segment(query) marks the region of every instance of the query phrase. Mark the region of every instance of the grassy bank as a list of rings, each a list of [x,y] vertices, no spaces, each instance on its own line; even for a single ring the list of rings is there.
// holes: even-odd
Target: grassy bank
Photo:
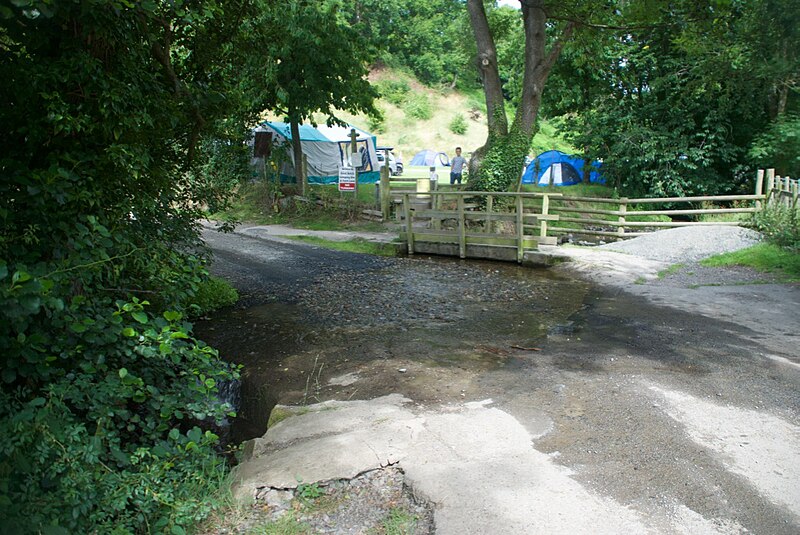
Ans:
[[[704,260],[700,263],[705,266],[728,266],[735,265],[752,267],[762,272],[779,274],[788,282],[800,282],[800,254],[772,244],[760,244],[755,246],[730,253],[721,254]]]

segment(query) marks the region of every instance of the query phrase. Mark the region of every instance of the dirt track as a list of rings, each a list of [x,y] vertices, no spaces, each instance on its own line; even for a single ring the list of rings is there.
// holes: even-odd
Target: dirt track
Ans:
[[[214,271],[232,280],[246,295],[245,307],[198,326],[199,335],[248,368],[245,411],[255,435],[270,404],[335,399],[368,399],[396,391],[428,407],[492,398],[494,404],[519,420],[535,438],[533,447],[574,472],[572,478],[588,489],[645,515],[654,531],[693,533],[797,533],[800,529],[800,375],[797,321],[800,293],[797,286],[746,283],[762,277],[743,270],[729,286],[702,286],[714,273],[681,274],[640,284],[621,282],[594,286],[565,267],[553,274],[505,265],[430,259],[379,259],[233,235],[206,234],[207,239],[217,255]]]

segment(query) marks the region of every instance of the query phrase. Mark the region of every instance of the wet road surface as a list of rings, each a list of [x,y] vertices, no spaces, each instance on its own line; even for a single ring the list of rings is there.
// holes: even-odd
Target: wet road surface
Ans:
[[[699,292],[659,283],[626,291],[610,286],[596,287],[567,271],[553,273],[504,264],[429,258],[391,259],[364,256],[311,247],[208,232],[205,237],[215,253],[214,272],[229,279],[245,297],[239,306],[196,326],[198,336],[215,346],[230,360],[245,364],[242,416],[237,430],[240,439],[261,435],[272,404],[310,403],[328,399],[369,399],[397,391],[425,407],[488,399],[519,420],[535,438],[532,447],[572,470],[575,481],[647,516],[660,532],[709,533],[797,533],[800,529],[800,371],[797,330],[776,325],[773,317],[762,329],[757,318],[743,319],[762,301],[772,299],[768,308],[777,317],[800,311],[797,287],[747,284]]]

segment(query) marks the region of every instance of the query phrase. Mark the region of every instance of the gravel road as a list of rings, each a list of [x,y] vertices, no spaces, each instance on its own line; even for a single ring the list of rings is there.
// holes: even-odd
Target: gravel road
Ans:
[[[422,411],[488,399],[527,428],[533,448],[570,473],[582,490],[633,512],[652,533],[800,533],[800,364],[796,318],[800,307],[800,289],[744,269],[702,268],[695,262],[704,255],[752,243],[749,231],[711,228],[677,229],[603,248],[647,256],[649,271],[676,262],[685,266],[662,277],[610,279],[596,285],[588,271],[576,272],[568,266],[546,272],[511,265],[429,258],[382,259],[235,235],[205,234],[217,258],[213,271],[230,279],[246,295],[242,305],[197,326],[198,334],[230,358],[246,364],[245,411],[252,437],[264,431],[259,419],[273,403],[295,404],[326,399],[368,399],[395,392],[412,399]],[[435,508],[446,509],[445,497]],[[593,533],[588,525],[578,532]]]

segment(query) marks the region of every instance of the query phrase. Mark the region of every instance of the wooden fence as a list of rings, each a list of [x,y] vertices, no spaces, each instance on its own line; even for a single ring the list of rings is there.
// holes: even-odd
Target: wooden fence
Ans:
[[[464,186],[436,183],[420,178],[413,182],[403,181],[402,188],[387,176],[383,177],[382,211],[386,220],[394,204],[397,221],[403,224],[402,239],[407,242],[409,254],[414,254],[420,244],[452,244],[452,253],[462,258],[475,256],[471,250],[480,245],[485,249],[480,257],[491,257],[491,248],[513,248],[516,260],[521,262],[526,250],[557,243],[558,235],[569,234],[601,236],[622,239],[639,236],[655,230],[686,226],[741,225],[742,221],[727,216],[741,214],[753,214],[771,203],[798,208],[798,180],[775,175],[774,169],[758,170],[754,194],[656,198],[605,198],[572,196],[548,192],[507,192],[495,193],[463,191]],[[697,220],[701,216],[721,216],[720,220]]]
[[[558,220],[559,216],[548,213],[550,198],[561,195],[546,193],[496,193],[461,191],[446,191],[437,189],[426,193],[402,192],[399,218],[404,224],[401,238],[406,240],[409,254],[414,254],[422,244],[426,244],[425,252],[437,252],[448,255],[448,244],[460,258],[472,257],[522,260],[526,250],[535,250],[539,244],[555,245],[557,238],[547,235],[548,222]],[[541,208],[538,212],[524,202],[537,197],[542,200]],[[494,209],[498,203],[502,206],[502,211]],[[538,232],[532,232],[535,226]]]
[[[766,169],[766,190],[765,194],[768,202],[774,203],[793,208],[798,208],[798,194],[800,190],[799,181],[788,177],[781,177],[775,175],[774,169]],[[763,180],[765,175],[764,170],[759,170],[759,176],[758,180]]]

